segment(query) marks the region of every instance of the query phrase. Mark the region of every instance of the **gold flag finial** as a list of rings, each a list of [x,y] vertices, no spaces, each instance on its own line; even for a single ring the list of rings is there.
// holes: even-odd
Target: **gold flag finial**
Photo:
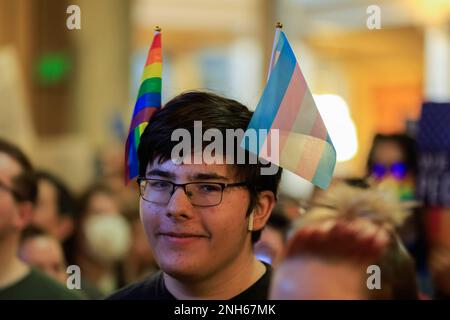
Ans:
[[[160,32],[161,31],[161,27],[157,25],[157,27],[156,25],[154,29],[156,32]]]
[[[281,22],[277,22],[276,24],[276,28],[280,28],[279,29],[283,28],[283,24]]]

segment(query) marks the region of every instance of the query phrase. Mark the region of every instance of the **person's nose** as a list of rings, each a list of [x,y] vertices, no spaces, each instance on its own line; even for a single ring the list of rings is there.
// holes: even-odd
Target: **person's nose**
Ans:
[[[188,219],[192,218],[193,212],[193,207],[187,195],[182,187],[177,187],[174,191],[171,197],[167,206],[167,215],[174,218],[179,219]]]

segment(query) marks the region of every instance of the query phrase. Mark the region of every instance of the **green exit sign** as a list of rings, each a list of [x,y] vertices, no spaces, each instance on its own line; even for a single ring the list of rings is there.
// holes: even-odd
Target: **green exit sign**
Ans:
[[[70,59],[66,54],[58,52],[51,53],[47,53],[43,54],[39,57],[35,66],[35,70],[37,77],[37,82],[42,85],[47,86],[56,85],[62,82],[67,76],[69,72],[70,68]]]

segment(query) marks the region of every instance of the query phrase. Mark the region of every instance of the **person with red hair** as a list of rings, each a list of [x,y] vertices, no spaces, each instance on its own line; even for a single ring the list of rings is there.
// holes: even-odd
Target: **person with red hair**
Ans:
[[[414,263],[394,230],[393,222],[402,218],[400,212],[372,190],[365,190],[342,185],[329,192],[323,200],[317,200],[322,204],[312,207],[298,223],[298,228],[290,238],[284,259],[276,271],[271,286],[270,299],[304,300],[320,299],[418,299],[418,293]]]

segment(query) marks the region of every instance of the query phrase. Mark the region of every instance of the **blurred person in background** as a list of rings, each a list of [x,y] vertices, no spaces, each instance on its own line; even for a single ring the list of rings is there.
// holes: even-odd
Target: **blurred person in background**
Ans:
[[[447,300],[450,299],[450,251],[448,246],[442,245],[440,246],[435,246],[431,252],[429,260],[430,269],[432,276],[433,282],[435,286],[434,299],[443,299]]]
[[[111,190],[119,206],[120,210],[127,218],[132,219],[133,217],[127,215],[139,210],[138,202],[139,192],[136,184],[124,184],[125,164],[124,165],[123,145],[120,143],[110,143],[101,149],[97,157],[97,165],[98,179]]]
[[[300,201],[292,197],[285,194],[280,194],[278,198],[277,205],[280,209],[280,212],[284,215],[291,221],[292,221],[300,217],[301,211]]]
[[[30,162],[20,149],[9,143],[0,139],[0,262],[0,299],[80,299],[78,295],[43,273],[29,266],[17,257],[21,233],[30,223],[33,217],[33,212],[37,197],[37,184],[32,166]]]
[[[271,299],[307,299],[417,299],[418,295],[414,263],[395,232],[394,225],[403,221],[406,218],[402,208],[394,203],[390,203],[371,190],[365,190],[342,184],[334,187],[321,199],[316,200],[322,205],[313,206],[298,222],[298,226],[289,241],[285,257],[275,272],[270,293]],[[378,266],[380,271],[379,287],[370,289],[368,284],[369,266]]]
[[[67,274],[67,265],[61,244],[55,237],[41,229],[32,225],[30,225],[23,231],[19,248],[19,257],[28,264],[42,271],[62,284],[66,286]]]
[[[254,245],[254,251],[257,258],[269,264],[274,268],[276,268],[280,262],[284,253],[288,229],[290,225],[290,222],[286,215],[282,213],[281,207],[277,205],[273,210],[266,225],[262,231],[261,237]]]
[[[122,263],[130,247],[131,239],[129,224],[120,212],[118,204],[109,188],[103,185],[95,185],[86,190],[81,197],[79,210],[77,217],[75,233],[70,243],[71,251],[69,259],[69,264],[74,264],[80,266],[82,278],[81,284],[82,288],[90,298],[98,299],[108,294],[124,284]]]
[[[404,134],[397,134],[387,135],[377,134],[374,138],[367,162],[367,177],[374,183],[378,185],[382,184],[389,188],[393,189],[388,191],[395,192],[399,200],[404,201],[415,200],[415,180],[418,168],[416,147],[414,139]]]
[[[367,176],[368,182],[387,194],[392,196],[405,203],[414,203],[416,199],[416,180],[418,169],[418,164],[416,143],[414,139],[405,134],[395,134],[387,135],[377,134],[374,138],[367,162]],[[417,204],[411,210],[411,214],[402,226],[397,230],[406,247],[413,257],[415,261],[418,273],[420,288],[431,295],[431,282],[427,266],[427,246],[423,208]]]
[[[131,230],[131,244],[129,252],[124,262],[124,267],[125,279],[127,284],[142,280],[146,277],[150,276],[158,271],[159,267],[156,262],[152,249],[148,243],[144,228],[141,222],[138,211],[137,213],[127,215],[132,218],[130,222]]]
[[[42,229],[52,235],[62,243],[70,237],[74,230],[74,217],[76,210],[75,200],[72,194],[66,185],[61,180],[51,173],[44,171],[37,171],[36,176],[38,183],[38,198],[34,216],[32,222],[32,224]]]

